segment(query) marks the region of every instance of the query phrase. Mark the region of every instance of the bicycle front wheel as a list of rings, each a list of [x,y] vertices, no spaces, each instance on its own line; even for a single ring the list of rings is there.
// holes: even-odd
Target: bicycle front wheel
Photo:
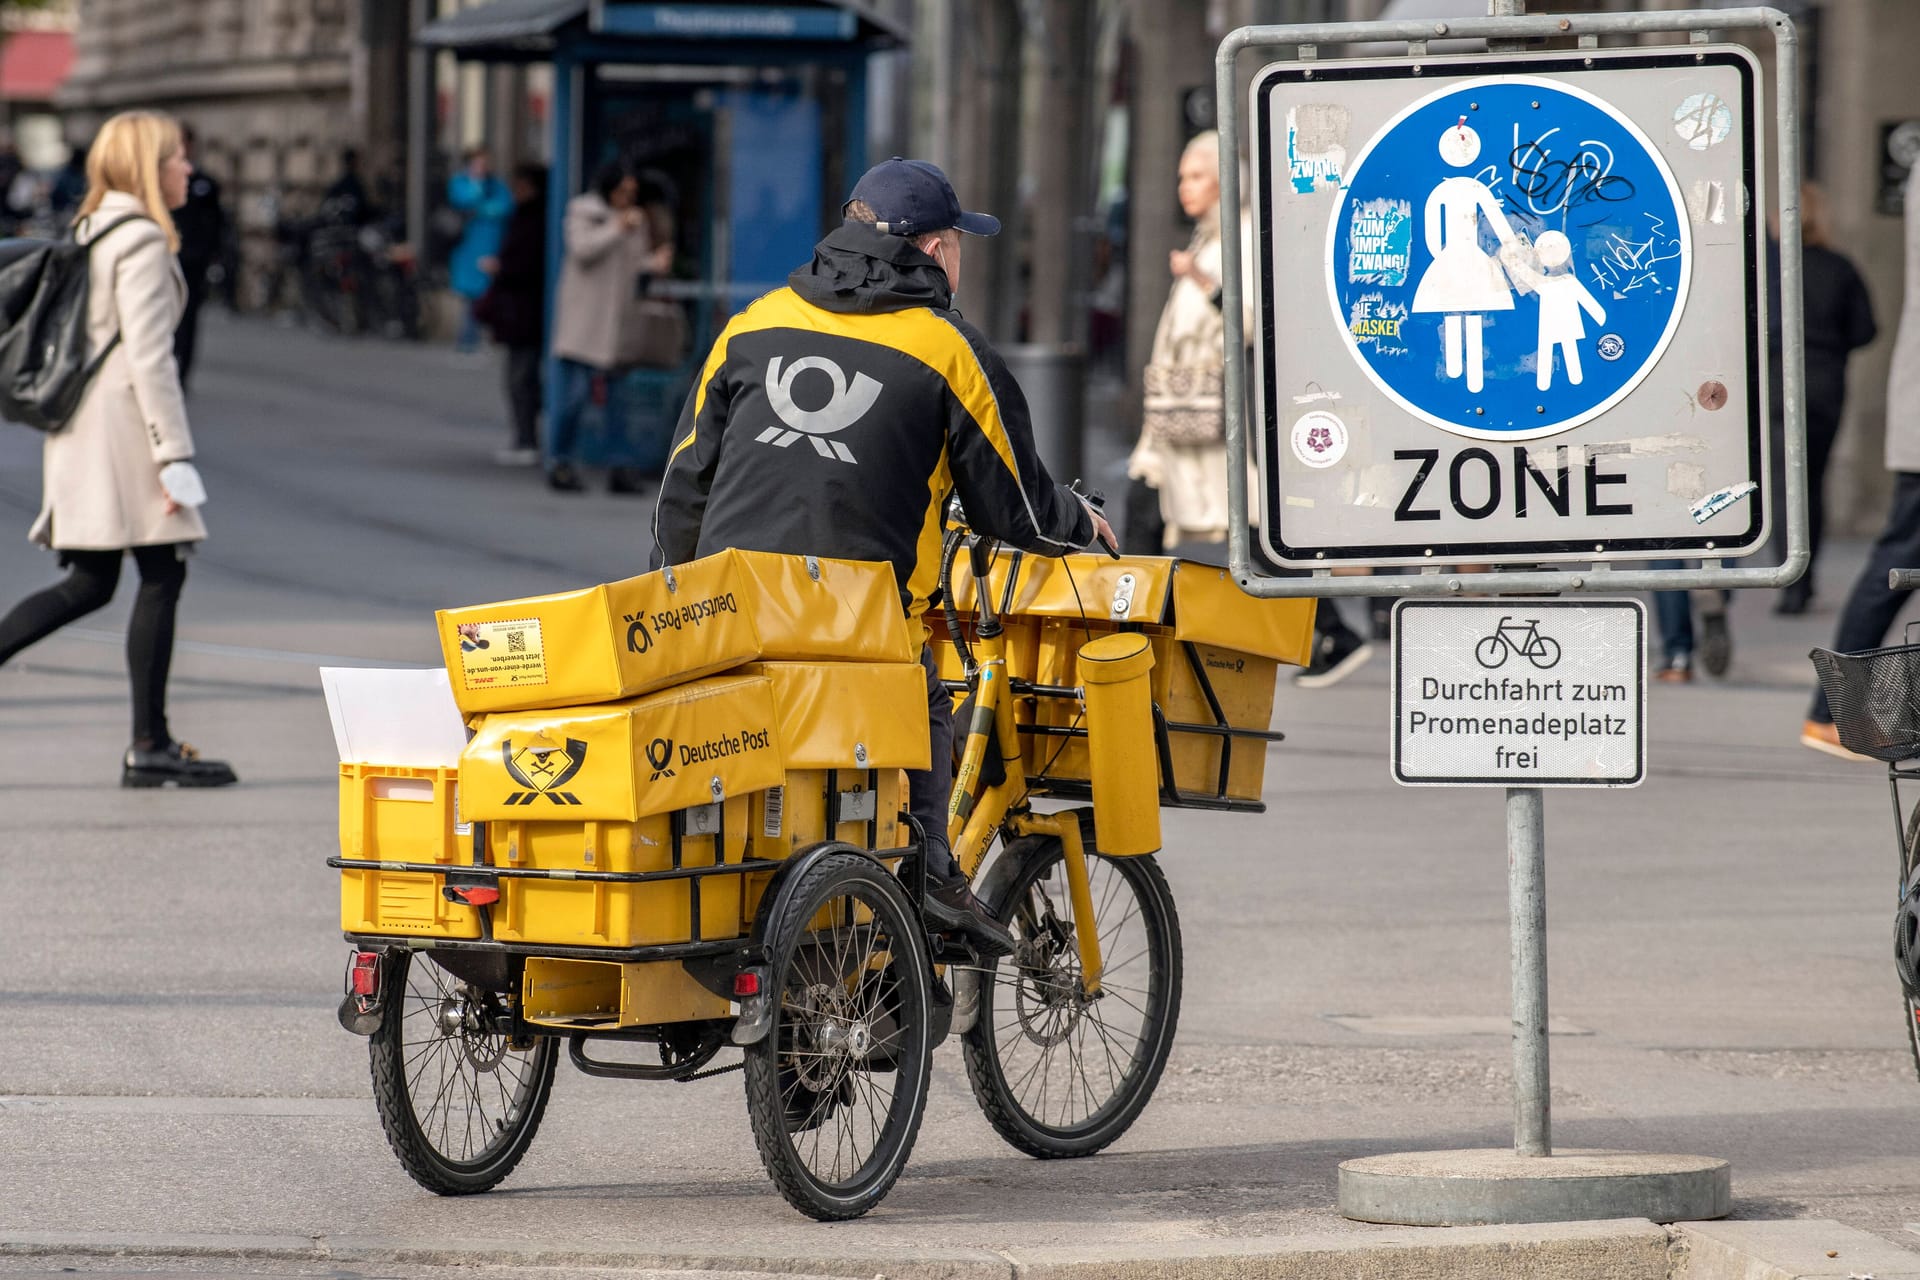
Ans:
[[[1122,1136],[1146,1106],[1163,1072],[1177,1026],[1182,980],[1182,954],[1177,914],[1165,879],[1152,856],[1110,858],[1089,849],[1087,860],[1103,965],[1100,994],[1089,1000],[1082,992],[1075,915],[1060,841],[1036,841],[998,899],[996,914],[1017,938],[1013,955],[993,961],[982,975],[978,1019],[963,1038],[964,1058],[975,1097],[992,1126],[1012,1146],[1038,1158],[1078,1157],[1096,1153]]]
[[[1503,636],[1496,635],[1483,638],[1476,645],[1474,651],[1475,660],[1484,668],[1495,669],[1502,665],[1507,658],[1507,643]]]

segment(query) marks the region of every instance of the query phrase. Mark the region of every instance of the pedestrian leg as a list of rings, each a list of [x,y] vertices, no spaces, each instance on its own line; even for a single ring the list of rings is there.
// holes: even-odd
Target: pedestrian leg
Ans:
[[[1920,473],[1898,472],[1887,523],[1843,607],[1833,648],[1839,652],[1855,652],[1879,646],[1912,592],[1888,587],[1891,569],[1920,567]],[[1807,718],[1819,725],[1831,725],[1832,715],[1823,689],[1816,689]]]
[[[141,579],[127,635],[126,651],[133,696],[133,741],[136,747],[151,750],[165,747],[171,742],[166,713],[166,696],[174,642],[177,605],[186,574],[186,564],[178,545],[135,547],[133,553]]]
[[[63,582],[22,599],[0,622],[0,663],[5,663],[20,651],[74,621],[109,604],[116,587],[123,553],[119,551],[71,551],[63,553],[63,559],[70,569]]]

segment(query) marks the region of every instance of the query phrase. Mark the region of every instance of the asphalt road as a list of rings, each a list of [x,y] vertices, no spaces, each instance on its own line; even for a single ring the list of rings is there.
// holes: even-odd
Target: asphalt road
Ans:
[[[652,504],[599,492],[567,498],[489,460],[506,434],[494,367],[427,350],[360,345],[210,318],[193,406],[214,534],[190,570],[173,691],[176,734],[236,763],[244,785],[221,793],[124,793],[115,784],[128,713],[119,646],[128,598],[0,669],[0,1020],[0,1234],[356,1235],[450,1244],[474,1238],[704,1250],[1106,1244],[1299,1231],[1367,1233],[1333,1213],[1334,1168],[1347,1156],[1510,1141],[1506,873],[1499,791],[1398,789],[1388,780],[1385,655],[1332,691],[1281,690],[1263,817],[1170,813],[1163,861],[1185,924],[1186,992],[1178,1046],[1154,1105],[1113,1151],[1090,1161],[1038,1163],[1002,1145],[974,1109],[954,1047],[937,1056],[933,1097],[913,1164],[882,1209],[861,1222],[822,1228],[789,1211],[758,1168],[736,1075],[690,1085],[640,1085],[561,1073],[544,1130],[520,1170],[496,1194],[444,1201],[416,1189],[387,1150],[369,1099],[365,1047],[333,1021],[345,949],[336,930],[334,753],[314,668],[321,661],[434,662],[432,608],[562,589],[644,569]],[[1920,1215],[1920,1082],[1905,1048],[1887,933],[1895,889],[1891,816],[1880,771],[1815,757],[1794,742],[1809,677],[1805,649],[1826,639],[1859,548],[1834,547],[1825,607],[1806,619],[1774,620],[1758,598],[1738,602],[1734,678],[1653,690],[1650,781],[1635,791],[1548,796],[1554,1135],[1560,1145],[1728,1156],[1740,1215],[1833,1217],[1913,1246]],[[52,560],[23,542],[37,495],[37,436],[9,427],[0,443],[0,600],[53,580]]]

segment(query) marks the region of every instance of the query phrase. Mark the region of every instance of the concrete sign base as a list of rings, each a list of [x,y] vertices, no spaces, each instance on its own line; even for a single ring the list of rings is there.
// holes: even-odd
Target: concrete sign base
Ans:
[[[1730,1166],[1724,1159],[1575,1149],[1540,1157],[1522,1157],[1507,1149],[1471,1149],[1382,1155],[1345,1161],[1338,1170],[1338,1207],[1343,1216],[1365,1222],[1425,1226],[1510,1224],[1642,1217],[1660,1223],[1716,1219],[1731,1211]]]

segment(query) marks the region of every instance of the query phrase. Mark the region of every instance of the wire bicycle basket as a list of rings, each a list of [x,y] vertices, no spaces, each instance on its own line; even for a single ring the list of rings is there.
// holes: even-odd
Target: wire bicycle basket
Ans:
[[[1920,644],[1906,644],[1844,654],[1817,647],[1809,653],[1829,704],[1842,746],[1851,751],[1893,764],[1920,757],[1920,660]]]

